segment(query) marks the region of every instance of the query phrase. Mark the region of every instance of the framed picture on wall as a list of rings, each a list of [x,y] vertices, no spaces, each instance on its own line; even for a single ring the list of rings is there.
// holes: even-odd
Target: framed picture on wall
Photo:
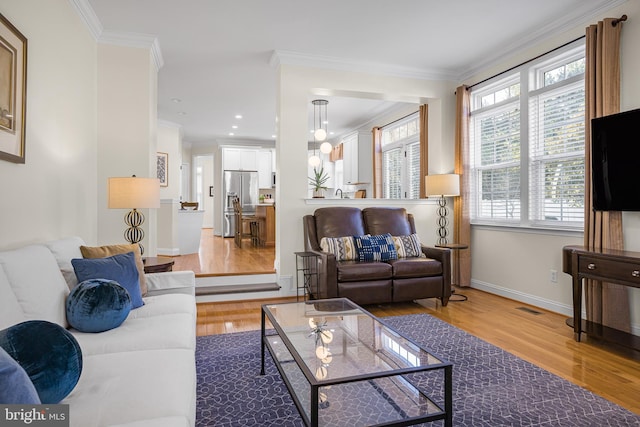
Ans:
[[[0,159],[16,163],[25,163],[25,130],[26,96],[27,40],[4,16],[0,14]]]
[[[161,187],[168,187],[168,153],[157,152],[157,178],[159,179]]]

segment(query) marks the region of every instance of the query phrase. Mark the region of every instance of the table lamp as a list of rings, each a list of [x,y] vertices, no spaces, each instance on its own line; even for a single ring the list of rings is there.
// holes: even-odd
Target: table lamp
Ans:
[[[448,222],[447,218],[448,210],[446,206],[446,197],[451,196],[460,196],[460,176],[457,174],[439,174],[437,175],[429,175],[425,176],[425,194],[427,197],[432,196],[439,196],[438,204],[439,206],[437,211],[438,215],[438,245],[444,245],[448,243],[447,238],[448,232],[447,228]]]
[[[134,175],[131,177],[116,177],[108,178],[108,208],[113,209],[133,209],[124,216],[125,223],[128,227],[124,233],[125,240],[132,244],[137,243],[140,247],[142,255],[144,252],[144,247],[140,243],[144,237],[144,231],[141,227],[144,222],[145,216],[136,209],[151,208],[160,208],[159,185],[159,180],[156,178],[139,178]]]

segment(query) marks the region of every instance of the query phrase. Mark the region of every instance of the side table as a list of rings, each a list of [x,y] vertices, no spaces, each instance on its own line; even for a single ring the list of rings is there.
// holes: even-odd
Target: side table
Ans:
[[[470,245],[461,243],[446,243],[442,244],[437,244],[434,246],[441,248],[445,248],[453,250],[451,251],[468,249]],[[457,276],[455,273],[458,267],[453,257],[451,261],[452,273],[452,277]],[[466,296],[462,295],[460,296],[464,298],[460,300],[449,300],[454,301],[466,301]],[[455,292],[453,286],[456,284],[452,283],[452,296]]]
[[[313,296],[314,291],[317,291],[318,281],[318,269],[317,265],[318,261],[318,254],[311,252],[295,252],[296,258],[296,301],[298,301],[300,289],[303,291],[303,300],[306,301],[309,295]]]
[[[144,269],[144,273],[155,273],[168,272],[172,271],[173,266],[175,261],[169,257],[143,257]]]

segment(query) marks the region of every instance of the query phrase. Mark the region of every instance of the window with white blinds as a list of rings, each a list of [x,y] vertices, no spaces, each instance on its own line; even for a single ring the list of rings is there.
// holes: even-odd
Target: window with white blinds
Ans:
[[[419,198],[420,184],[420,154],[419,131],[419,114],[415,113],[403,120],[383,128],[381,137],[383,176],[383,197],[394,199],[408,198],[415,199]]]
[[[562,51],[553,53],[521,67],[510,74],[473,89],[471,96],[472,107],[470,135],[471,171],[471,214],[473,223],[490,223],[507,225],[555,228],[582,228],[584,215],[584,140],[585,136],[584,43],[579,42]]]

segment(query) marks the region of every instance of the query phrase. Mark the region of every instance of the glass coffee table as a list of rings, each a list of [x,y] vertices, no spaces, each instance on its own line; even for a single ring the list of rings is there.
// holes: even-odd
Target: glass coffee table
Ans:
[[[262,306],[261,374],[264,375],[266,347],[269,351],[306,425],[315,426],[333,425],[364,426],[382,425],[389,426],[403,426],[443,419],[446,426],[452,426],[452,365],[396,331],[390,326],[346,298],[278,304],[266,304]],[[274,328],[268,328],[267,320]]]

